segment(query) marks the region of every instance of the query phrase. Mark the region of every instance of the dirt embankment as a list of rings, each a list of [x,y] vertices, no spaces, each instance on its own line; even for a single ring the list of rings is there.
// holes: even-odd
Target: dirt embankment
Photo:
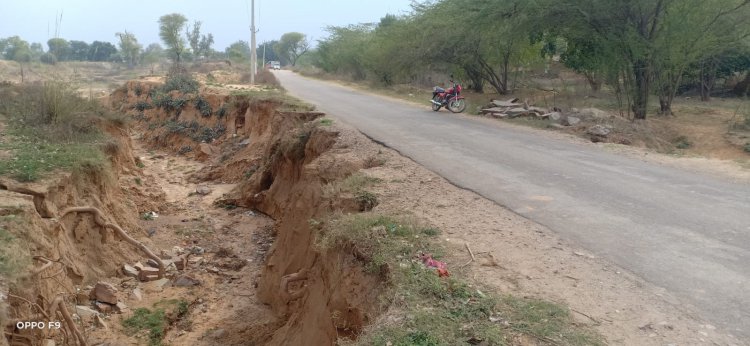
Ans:
[[[69,173],[61,173],[37,183],[21,183],[5,178],[0,178],[0,231],[7,232],[2,240],[12,243],[10,254],[4,263],[11,263],[0,279],[0,304],[7,298],[7,322],[26,321],[65,321],[64,315],[55,315],[55,310],[68,309],[68,314],[76,314],[75,305],[85,305],[84,299],[88,302],[88,293],[82,290],[83,286],[96,282],[98,278],[114,276],[122,264],[140,256],[139,251],[110,229],[102,227],[100,222],[117,224],[137,240],[143,238],[137,223],[137,202],[141,201],[138,195],[120,188],[119,181],[124,175],[137,174],[136,160],[131,156],[131,143],[125,128],[109,124],[101,124],[105,133],[113,140],[102,149],[109,157],[111,166],[86,166]],[[11,344],[40,344],[46,336],[36,330],[15,328],[15,323],[4,323],[4,332]],[[91,207],[102,211],[103,220],[98,220],[89,212],[71,211],[72,207]],[[75,344],[74,328],[66,328],[67,342]],[[57,305],[56,298],[62,299],[62,306]],[[7,339],[0,337],[0,345]]]
[[[311,220],[324,218],[334,210],[354,213],[364,207],[352,196],[330,198],[324,191],[324,185],[345,178],[365,166],[365,160],[336,145],[337,132],[319,122],[322,113],[292,109],[282,100],[265,96],[259,91],[244,94],[218,91],[204,88],[198,96],[188,96],[176,91],[171,93],[171,99],[193,98],[178,110],[152,106],[154,102],[152,90],[159,87],[156,83],[133,81],[113,95],[111,101],[122,110],[130,112],[139,120],[145,142],[205,162],[205,167],[192,175],[192,182],[239,182],[237,188],[216,203],[223,205],[255,209],[276,219],[276,239],[266,259],[257,286],[259,300],[270,306],[276,315],[275,321],[261,325],[246,324],[229,330],[219,341],[226,344],[241,344],[248,341],[278,345],[307,344],[333,344],[338,337],[356,335],[377,315],[375,302],[382,284],[380,275],[365,273],[361,262],[347,249],[318,250],[315,245],[315,232],[310,225]],[[213,129],[222,129],[210,138],[201,138],[199,134],[208,133]],[[198,98],[206,101],[211,111],[201,111]]]

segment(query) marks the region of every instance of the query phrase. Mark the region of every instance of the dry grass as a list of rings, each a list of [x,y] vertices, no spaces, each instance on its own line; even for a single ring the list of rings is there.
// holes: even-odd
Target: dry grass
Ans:
[[[340,345],[447,345],[462,345],[473,342],[489,345],[510,345],[521,335],[531,336],[543,345],[604,345],[600,337],[588,329],[577,327],[573,321],[567,308],[545,301],[507,296],[501,297],[469,284],[466,279],[456,275],[446,278],[439,277],[434,269],[428,269],[415,257],[421,253],[431,253],[438,259],[442,251],[432,238],[440,233],[436,229],[424,226],[412,218],[365,213],[356,215],[339,215],[328,221],[312,224],[321,230],[316,243],[320,250],[343,249],[350,252],[365,265],[370,272],[385,276],[390,285],[383,295],[386,313],[375,321],[355,340],[338,340]]]

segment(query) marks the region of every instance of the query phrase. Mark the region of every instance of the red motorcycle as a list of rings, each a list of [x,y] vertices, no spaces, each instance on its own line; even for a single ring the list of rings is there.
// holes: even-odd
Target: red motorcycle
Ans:
[[[433,111],[438,111],[443,107],[454,113],[462,113],[466,108],[465,98],[461,96],[462,86],[452,80],[451,81],[452,87],[446,90],[443,88],[436,86],[433,91],[433,96],[431,100],[432,105],[431,106]]]

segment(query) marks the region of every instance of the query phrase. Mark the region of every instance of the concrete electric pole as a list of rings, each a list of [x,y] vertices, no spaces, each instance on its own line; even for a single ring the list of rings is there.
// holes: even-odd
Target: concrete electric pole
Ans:
[[[256,42],[256,38],[255,33],[256,35],[255,20],[255,0],[251,0],[251,9],[252,13],[251,18],[251,76],[250,81],[251,85],[255,85],[255,76],[257,73],[257,65]]]

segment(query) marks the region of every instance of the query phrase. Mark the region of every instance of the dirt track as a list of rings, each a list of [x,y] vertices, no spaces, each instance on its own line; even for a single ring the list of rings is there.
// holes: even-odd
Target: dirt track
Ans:
[[[730,183],[702,173],[692,173],[610,153],[593,146],[550,138],[531,131],[466,117],[432,113],[427,109],[364,94],[343,87],[302,78],[289,72],[281,72],[276,75],[292,94],[319,105],[322,110],[356,127],[374,139],[383,142],[458,185],[472,190],[554,230],[566,240],[579,244],[605,263],[611,261],[647,281],[644,291],[663,296],[672,304],[682,306],[682,312],[694,312],[726,332],[749,339],[750,307],[750,270],[746,265],[749,261],[750,187],[745,183]]]

